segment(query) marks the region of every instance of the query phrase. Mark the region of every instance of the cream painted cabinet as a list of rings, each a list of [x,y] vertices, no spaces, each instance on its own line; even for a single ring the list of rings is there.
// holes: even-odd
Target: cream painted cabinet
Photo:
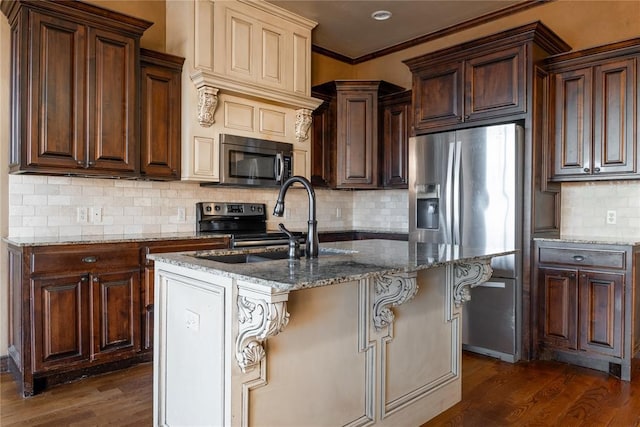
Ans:
[[[294,174],[309,177],[311,144],[308,132],[312,112],[322,102],[311,97],[311,30],[317,23],[263,1],[235,0],[198,0],[191,2],[167,0],[165,13],[175,19],[168,20],[166,47],[169,52],[186,58],[182,81],[182,179],[203,182],[217,182],[219,178],[219,134],[229,134],[294,144]]]

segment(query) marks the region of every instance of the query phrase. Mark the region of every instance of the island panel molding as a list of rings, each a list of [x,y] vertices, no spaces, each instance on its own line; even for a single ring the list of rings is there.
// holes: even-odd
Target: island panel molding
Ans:
[[[487,281],[491,276],[493,271],[490,265],[490,260],[482,260],[466,263],[461,262],[455,264],[454,271],[454,292],[453,296],[454,304],[458,307],[471,299],[470,289],[478,285]]]
[[[375,289],[375,300],[373,306],[373,322],[376,329],[381,329],[392,324],[394,319],[394,313],[389,306],[398,306],[412,299],[416,294],[418,290],[418,286],[416,280],[417,272],[411,272],[409,273],[387,274],[380,275],[373,278]]]
[[[388,328],[388,334],[381,339],[381,365],[379,376],[381,384],[380,409],[380,419],[384,420],[407,407],[440,391],[446,395],[460,379],[461,367],[461,360],[458,356],[458,348],[461,338],[460,310],[454,303],[452,287],[455,265],[447,265],[444,269],[419,271],[414,280],[427,285],[422,287],[414,296],[411,304],[406,304],[398,309],[400,317],[399,324]],[[423,346],[425,352],[433,351],[437,346],[442,352],[447,346],[449,355],[443,363],[432,358],[430,364],[434,372],[421,380],[414,379],[414,387],[401,393],[393,393],[393,384],[397,379],[392,370],[394,366],[400,366],[403,371],[409,372],[412,377],[416,376],[417,369],[405,361],[397,362],[394,358],[393,346],[402,347],[406,345],[403,340],[417,341],[419,346]],[[406,338],[404,325],[422,322],[430,325],[429,331],[417,331],[410,338]],[[436,338],[429,340],[427,335],[438,334]],[[424,363],[424,357],[418,364]],[[405,353],[404,348],[399,354]]]

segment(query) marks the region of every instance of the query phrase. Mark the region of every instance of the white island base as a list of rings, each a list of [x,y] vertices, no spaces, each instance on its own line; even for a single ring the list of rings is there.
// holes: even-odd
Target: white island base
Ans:
[[[198,270],[156,259],[156,325],[154,367],[154,425],[173,426],[358,426],[363,425],[400,426],[419,426],[461,400],[461,303],[468,298],[468,286],[487,280],[491,273],[488,259],[446,264],[406,273],[370,274],[363,278],[333,285],[282,291],[202,269]]]

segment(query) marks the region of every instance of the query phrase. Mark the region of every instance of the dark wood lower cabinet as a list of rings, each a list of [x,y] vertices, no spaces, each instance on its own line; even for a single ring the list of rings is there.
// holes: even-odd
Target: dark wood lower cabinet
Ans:
[[[610,372],[626,380],[630,380],[631,359],[640,352],[640,326],[637,319],[640,308],[640,300],[637,295],[638,277],[634,272],[640,262],[640,248],[636,245],[608,245],[555,241],[535,241],[535,257],[537,265],[538,337],[540,357],[550,357],[585,366]]]
[[[34,246],[8,245],[9,301],[9,367],[17,381],[23,396],[33,395],[50,385],[97,373],[122,368],[138,362],[151,360],[153,345],[153,262],[145,258],[148,253],[185,251],[228,247],[229,241],[224,237],[121,243],[69,244]]]

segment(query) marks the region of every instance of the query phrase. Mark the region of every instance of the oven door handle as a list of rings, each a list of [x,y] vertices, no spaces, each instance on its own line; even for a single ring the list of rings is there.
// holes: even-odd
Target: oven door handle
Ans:
[[[281,184],[283,180],[284,170],[284,163],[283,154],[282,152],[278,152],[277,154],[276,152],[275,173],[275,179],[278,184]]]

